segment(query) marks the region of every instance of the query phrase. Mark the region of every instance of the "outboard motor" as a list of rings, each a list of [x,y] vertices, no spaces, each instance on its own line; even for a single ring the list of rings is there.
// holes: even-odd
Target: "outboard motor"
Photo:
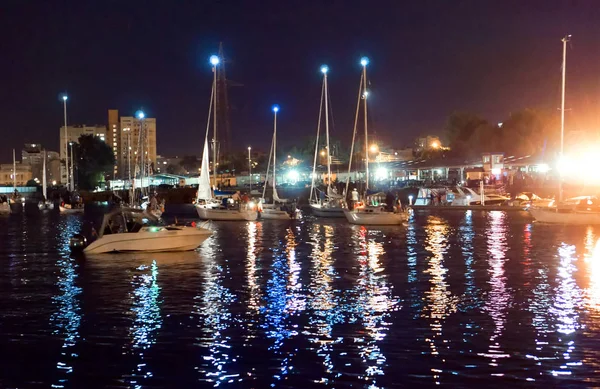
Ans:
[[[72,251],[83,251],[83,250],[87,245],[87,239],[81,234],[75,234],[70,240],[70,241],[69,245]]]

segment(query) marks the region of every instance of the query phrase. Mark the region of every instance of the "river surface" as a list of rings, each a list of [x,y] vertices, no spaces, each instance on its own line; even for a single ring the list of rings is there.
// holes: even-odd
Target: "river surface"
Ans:
[[[33,214],[0,216],[0,326],[0,388],[200,388],[204,387],[279,388],[330,388],[447,387],[600,387],[600,228],[552,226],[534,223],[525,216],[496,211],[443,213],[418,212],[406,226],[381,228],[352,226],[341,220],[306,219],[296,222],[211,223],[214,234],[197,251],[188,253],[109,255],[84,258],[70,254],[68,239],[90,223],[90,215]]]

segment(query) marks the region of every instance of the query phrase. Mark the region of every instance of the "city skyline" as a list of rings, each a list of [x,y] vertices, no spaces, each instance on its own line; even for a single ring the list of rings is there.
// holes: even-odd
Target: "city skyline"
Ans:
[[[28,142],[40,142],[57,151],[58,141],[51,130],[62,125],[62,105],[58,94],[68,92],[68,123],[106,123],[106,110],[113,107],[126,117],[142,109],[162,123],[157,135],[158,155],[198,155],[201,151],[211,85],[210,55],[218,51],[219,42],[224,42],[228,78],[242,85],[230,89],[232,134],[240,151],[249,146],[267,148],[270,129],[270,106],[275,102],[282,106],[280,118],[281,143],[289,144],[314,135],[317,120],[320,82],[319,67],[325,62],[329,67],[333,118],[332,137],[350,140],[360,72],[359,58],[366,54],[371,60],[369,72],[372,94],[370,105],[373,137],[404,146],[420,135],[439,135],[449,114],[454,110],[474,112],[493,122],[502,120],[514,111],[533,106],[554,111],[559,105],[561,37],[573,33],[567,75],[567,129],[594,129],[600,127],[600,79],[597,69],[600,28],[595,21],[600,13],[592,0],[574,4],[566,1],[488,2],[465,1],[444,3],[424,1],[418,4],[381,1],[364,8],[352,1],[324,5],[302,2],[261,2],[260,6],[207,3],[174,7],[160,1],[148,1],[141,8],[132,4],[115,6],[75,4],[61,7],[40,3],[35,7],[10,2],[0,18],[0,33],[15,38],[5,44],[0,71],[11,76],[1,94],[5,119],[5,140],[0,149],[2,156]],[[32,34],[18,34],[23,29],[30,29]]]

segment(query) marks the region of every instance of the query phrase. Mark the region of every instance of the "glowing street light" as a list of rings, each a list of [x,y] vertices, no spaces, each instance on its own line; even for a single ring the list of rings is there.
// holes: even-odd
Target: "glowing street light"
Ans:
[[[431,143],[431,147],[434,149],[438,149],[440,147],[440,143],[438,141],[434,141]]]
[[[377,144],[372,144],[370,147],[370,151],[373,153],[377,153],[379,151],[378,146]]]
[[[275,114],[279,111],[280,107],[276,104],[272,106],[272,110]]]
[[[360,60],[360,62],[361,66],[366,67],[369,63],[369,61],[368,57],[362,57]]]
[[[68,141],[67,118],[67,104],[68,96],[65,92],[61,97],[63,102],[64,116],[64,131],[65,161],[65,168],[67,188],[71,190],[75,189],[70,186],[69,173],[69,162],[68,157],[69,159]]]
[[[320,69],[320,70],[323,74],[327,74],[329,69],[327,65],[322,65]]]
[[[220,60],[218,56],[216,55],[212,55],[209,60],[210,60],[211,65],[216,66],[220,63]]]
[[[248,154],[249,172],[249,190],[251,193],[252,187],[252,172],[251,153],[251,146],[248,146]]]
[[[140,110],[136,112],[136,117],[141,120],[145,118],[145,113],[142,111]]]

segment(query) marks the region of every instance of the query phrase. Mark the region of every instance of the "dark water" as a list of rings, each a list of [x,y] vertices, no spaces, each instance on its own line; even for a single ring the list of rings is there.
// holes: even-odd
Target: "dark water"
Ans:
[[[180,254],[114,255],[83,259],[70,256],[67,239],[85,223],[80,216],[18,215],[0,217],[0,352],[2,356],[0,388],[185,388],[223,386],[256,388],[279,387],[350,387],[367,388],[433,386],[440,384],[452,387],[565,386],[600,386],[600,228],[547,226],[530,222],[527,218],[500,212],[434,214],[418,213],[408,227],[362,228],[339,221],[306,220],[299,222],[213,223],[214,234],[198,251]]]

